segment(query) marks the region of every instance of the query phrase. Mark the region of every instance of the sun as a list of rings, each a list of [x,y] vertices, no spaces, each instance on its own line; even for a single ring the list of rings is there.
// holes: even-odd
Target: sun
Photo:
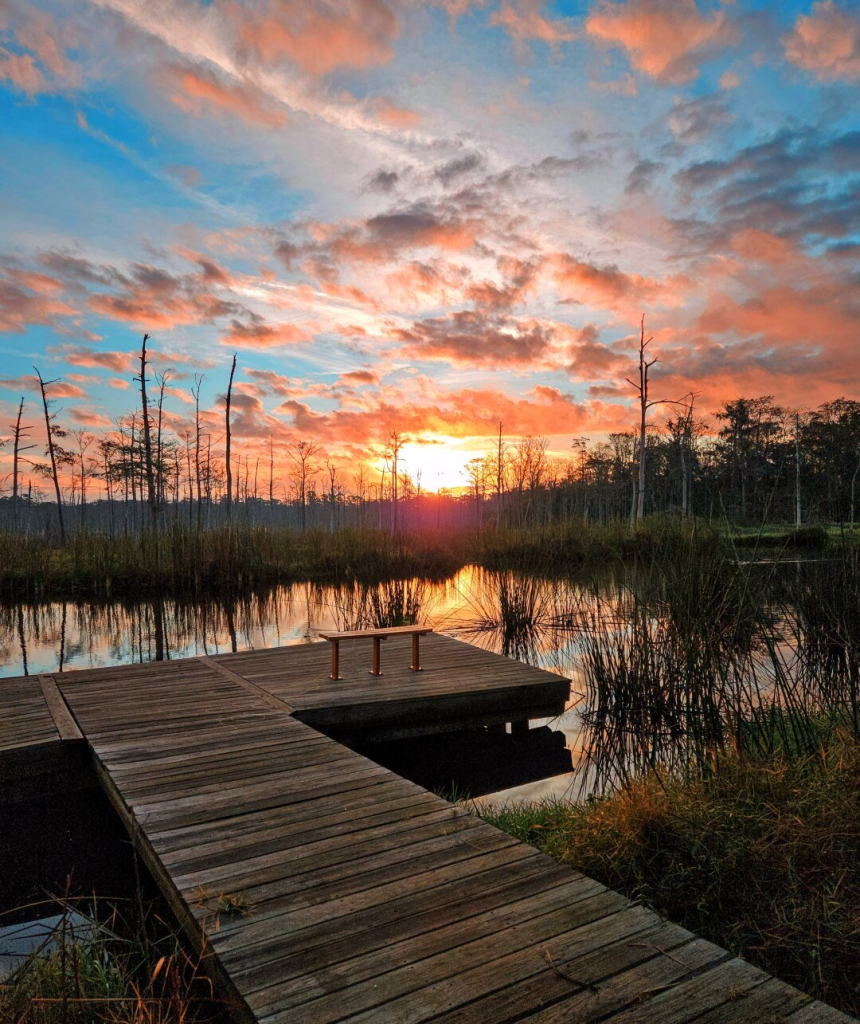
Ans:
[[[399,468],[404,474],[408,475],[415,485],[420,485],[422,491],[435,493],[441,490],[458,490],[468,487],[468,479],[465,467],[470,460],[486,453],[485,441],[480,449],[476,447],[478,439],[455,439],[440,435],[427,435],[419,439],[408,441],[401,450]]]

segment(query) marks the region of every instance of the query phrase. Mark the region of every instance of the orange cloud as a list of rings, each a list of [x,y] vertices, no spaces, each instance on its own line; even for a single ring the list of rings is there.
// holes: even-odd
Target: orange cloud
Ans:
[[[555,55],[559,54],[562,43],[573,41],[576,37],[574,30],[565,20],[547,18],[542,12],[545,0],[503,0],[501,6],[488,20],[489,25],[502,27],[514,41],[519,59],[527,59],[530,54],[528,42],[534,40],[545,43]]]
[[[13,52],[0,46],[0,80],[9,81],[13,86],[31,97],[40,93],[54,92],[63,87],[76,87],[80,81],[79,67],[66,56],[63,44],[70,45],[72,41],[65,25],[58,24],[46,13],[29,4],[19,4],[10,0],[0,6],[0,15],[6,14],[16,46],[25,52]]]
[[[552,275],[557,283],[562,301],[589,305],[593,307],[612,310],[625,309],[629,311],[654,305],[673,306],[681,302],[680,290],[690,283],[681,275],[662,281],[636,274],[627,274],[612,266],[599,267],[593,264],[575,259],[568,254],[557,254],[551,259]]]
[[[779,237],[769,232],[753,228],[745,228],[731,236],[731,245],[737,254],[745,259],[759,261],[772,265],[785,264],[797,256],[796,246],[790,241]]]
[[[860,14],[855,6],[853,12],[840,8],[833,0],[818,0],[812,7],[812,14],[798,16],[792,32],[783,39],[786,58],[798,67],[809,72],[821,80],[854,82],[860,79]]]
[[[379,97],[373,101],[372,106],[377,118],[384,124],[394,128],[407,129],[416,127],[421,121],[420,115],[413,111],[398,105],[384,97]]]
[[[441,317],[426,319],[406,328],[396,329],[395,336],[404,343],[406,354],[416,359],[442,359],[456,364],[529,367],[541,362],[548,352],[552,338],[552,329],[533,319],[517,320],[510,318],[487,318],[478,311],[459,311]]]
[[[85,398],[85,392],[78,385],[59,380],[46,385],[46,392],[50,398]],[[22,375],[16,378],[10,378],[0,379],[0,388],[17,391],[40,391],[37,378],[33,375]]]
[[[585,21],[585,29],[589,36],[607,45],[624,49],[633,67],[666,84],[682,84],[698,78],[699,63],[711,53],[735,42],[738,37],[737,30],[724,11],[718,11],[708,18],[699,13],[695,0],[627,0],[623,2],[600,1]]]
[[[338,68],[363,69],[385,63],[393,56],[392,44],[399,31],[398,20],[388,4],[380,0],[270,0],[266,14],[262,16],[250,15],[236,4],[231,9],[231,14],[238,27],[238,37],[241,44],[267,65],[286,59],[297,65],[309,75],[323,76]]]
[[[81,426],[93,428],[107,429],[111,427],[111,422],[106,416],[94,411],[76,407],[70,411],[69,415],[71,420]]]
[[[230,328],[220,339],[222,345],[242,348],[267,349],[309,340],[311,336],[307,330],[290,323],[271,324],[264,321],[262,317],[251,313],[249,321],[243,323],[235,318],[230,321]]]
[[[174,104],[187,113],[198,116],[208,113],[231,114],[247,122],[270,130],[281,128],[286,124],[288,119],[285,111],[272,105],[265,95],[251,83],[228,84],[220,80],[214,73],[199,67],[195,69],[176,69],[173,76],[175,88],[169,97]]]
[[[94,312],[147,329],[170,327],[180,324],[207,323],[219,318],[237,314],[241,307],[214,294],[211,283],[205,273],[188,275],[174,275],[160,268],[146,264],[132,264],[130,277],[114,272],[114,280],[121,286],[116,293],[92,293],[88,299],[89,306]]]
[[[83,346],[76,346],[64,345],[50,350],[61,356],[64,361],[71,365],[93,368],[106,368],[118,373],[123,372],[130,372],[133,367],[136,356],[134,352],[100,351]]]
[[[0,277],[0,332],[24,332],[29,325],[37,324],[47,326],[53,325],[59,317],[75,316],[76,310],[51,295],[57,289],[45,287],[46,282],[52,280],[42,275],[31,276],[11,270],[6,278]]]

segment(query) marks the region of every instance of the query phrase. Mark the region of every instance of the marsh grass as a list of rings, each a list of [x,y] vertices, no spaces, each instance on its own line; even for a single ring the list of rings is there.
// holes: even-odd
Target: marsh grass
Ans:
[[[487,585],[486,577],[482,576],[475,590],[466,595],[474,615],[468,627],[460,631],[464,638],[484,645],[507,656],[529,663],[536,662],[540,650],[546,647],[553,628],[554,602],[554,588],[550,582],[540,577],[511,571],[500,571],[493,574],[491,587]]]
[[[53,912],[59,902],[58,920],[37,948],[0,984],[0,1020],[24,1024],[90,1024],[97,1021],[112,1024],[187,1024],[228,1020],[225,1003],[216,997],[203,971],[203,957],[192,957],[185,949],[176,930],[153,909],[135,901],[110,902],[65,897],[45,903]]]
[[[736,751],[725,754],[711,771],[681,778],[657,767],[609,796],[580,803],[552,802],[490,809],[482,815],[495,825],[680,924],[744,956],[771,973],[851,1013],[860,1013],[860,791],[860,745],[844,733],[810,757],[756,757]]]
[[[162,596],[210,596],[259,591],[278,584],[307,580],[336,582],[358,580],[372,582],[416,576],[439,578],[448,575],[465,564],[467,549],[457,534],[442,539],[431,533],[405,534],[396,538],[374,530],[343,530],[335,533],[276,530],[242,525],[205,532],[175,525],[157,534],[147,532],[113,538],[100,534],[77,533],[62,548],[41,537],[0,534],[0,595],[7,599],[35,600],[55,597],[108,599],[158,594]]]
[[[62,546],[42,536],[0,533],[0,599],[11,600],[138,598],[151,595],[201,597],[261,591],[276,585],[299,581],[338,582],[361,581],[369,583],[407,577],[446,578],[467,564],[478,563],[491,569],[520,571],[552,577],[582,568],[629,562],[643,556],[670,558],[674,550],[704,533],[677,519],[653,519],[633,529],[623,523],[589,526],[582,524],[551,524],[518,530],[407,530],[395,537],[369,528],[302,532],[241,524],[204,531],[174,522],[161,532],[143,531],[113,537],[100,533],[77,532]]]

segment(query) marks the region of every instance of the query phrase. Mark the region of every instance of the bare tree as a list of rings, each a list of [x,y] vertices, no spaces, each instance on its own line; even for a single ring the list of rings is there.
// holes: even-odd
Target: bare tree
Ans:
[[[13,468],[12,507],[13,525],[17,527],[19,514],[19,469],[21,458],[21,453],[37,446],[34,444],[22,445],[20,440],[29,438],[30,426],[22,426],[23,411],[25,400],[23,396],[20,400],[16,421],[13,427]]]
[[[358,472],[353,478],[356,494],[358,506],[358,524],[360,530],[363,526],[363,522],[364,504],[367,493],[367,481],[366,468],[363,462],[359,463]]]
[[[649,395],[649,375],[651,367],[658,362],[657,357],[647,360],[647,349],[654,337],[645,338],[645,317],[643,313],[640,324],[640,335],[638,355],[639,383],[625,378],[637,394],[640,408],[638,478],[636,497],[636,521],[640,522],[644,517],[646,480],[647,438],[647,416],[649,409],[657,405],[674,405],[683,404],[683,400],[651,399]]]
[[[270,508],[274,506],[274,447],[272,434],[269,435],[269,478],[268,499]]]
[[[42,399],[47,439],[47,454],[50,460],[50,472],[54,485],[57,504],[58,521],[61,543],[65,545],[66,535],[61,488],[58,473],[58,454],[55,444],[55,437],[65,436],[65,432],[61,433],[50,412],[46,388],[55,383],[59,382],[59,378],[47,381],[42,378],[39,369],[34,366],[35,374],[39,384]]]
[[[335,464],[329,460],[326,460],[326,467],[329,478],[330,523],[329,529],[331,533],[334,533],[336,528],[336,492],[337,468]]]
[[[195,403],[195,467],[197,514],[197,526],[200,530],[202,515],[202,491],[201,468],[201,432],[200,409],[200,390],[204,375],[195,374],[192,392]]]
[[[496,485],[497,507],[497,527],[502,526],[505,474],[505,447],[502,434],[503,424],[500,420],[499,424],[498,437],[496,448]]]
[[[288,451],[296,466],[296,478],[297,494],[301,511],[301,527],[303,532],[306,528],[307,496],[309,482],[318,470],[312,461],[314,457],[321,449],[320,445],[307,441],[302,440],[289,445]]]
[[[230,415],[232,395],[232,390],[237,358],[234,352],[226,396],[225,415],[226,437],[225,467],[226,471],[226,501],[227,519],[230,520],[232,513],[232,480],[231,457],[231,430]]]
[[[83,430],[73,431],[78,447],[78,455],[77,459],[80,485],[80,499],[81,509],[80,522],[83,527],[87,500],[87,474],[88,462],[86,453],[88,449],[95,440],[94,435]]]
[[[158,517],[158,497],[156,491],[151,432],[146,387],[146,378],[147,359],[146,346],[150,336],[145,333],[142,340],[140,359],[140,373],[139,378],[141,394],[142,427],[144,446],[144,465],[147,488],[147,495],[152,521],[156,524]]]
[[[157,415],[155,458],[156,492],[158,508],[162,506],[165,496],[164,465],[163,430],[163,406],[165,390],[168,378],[168,371],[161,373],[156,373],[156,378],[159,388]]]
[[[389,435],[385,458],[391,461],[392,491],[392,506],[391,529],[392,535],[396,535],[398,528],[398,464],[401,451],[408,439],[396,430],[392,430]]]

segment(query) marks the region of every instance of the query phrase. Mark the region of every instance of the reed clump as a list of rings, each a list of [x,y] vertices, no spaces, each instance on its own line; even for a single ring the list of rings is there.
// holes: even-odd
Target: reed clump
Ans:
[[[92,1024],[97,1021],[107,1024],[225,1024],[229,1019],[226,1003],[216,997],[202,969],[203,957],[191,957],[170,925],[148,907],[144,921],[137,916],[141,905],[131,900],[128,915],[115,904],[108,906],[82,899],[63,898],[58,905],[51,900],[51,909],[59,909],[39,944],[0,984],[0,1020],[24,1024]]]
[[[653,769],[609,796],[580,803],[548,802],[489,810],[484,815],[491,823],[697,933],[745,957],[772,974],[850,1013],[860,1013],[860,793],[860,743],[845,734],[811,757],[791,758],[782,754],[761,758],[737,752],[721,757],[718,770],[677,776]]]

